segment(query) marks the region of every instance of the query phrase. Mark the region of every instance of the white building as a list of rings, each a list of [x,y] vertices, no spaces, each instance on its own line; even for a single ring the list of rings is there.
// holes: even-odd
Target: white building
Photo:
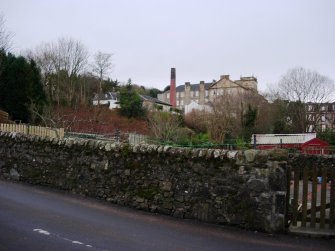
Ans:
[[[93,105],[99,105],[97,104],[103,105],[107,105],[111,110],[116,108],[120,108],[119,102],[119,98],[117,93],[113,92],[108,92],[104,94],[99,95],[101,96],[100,97],[96,94],[93,99]]]
[[[187,114],[195,110],[197,110],[209,112],[213,109],[212,108],[209,104],[200,104],[195,101],[192,100],[191,103],[188,104],[184,106],[184,113]]]

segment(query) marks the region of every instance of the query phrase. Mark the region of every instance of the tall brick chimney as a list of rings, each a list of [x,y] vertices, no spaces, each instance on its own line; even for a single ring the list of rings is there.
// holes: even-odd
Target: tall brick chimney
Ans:
[[[175,68],[171,68],[171,72],[170,89],[170,104],[173,106],[171,107],[176,107],[176,73]]]

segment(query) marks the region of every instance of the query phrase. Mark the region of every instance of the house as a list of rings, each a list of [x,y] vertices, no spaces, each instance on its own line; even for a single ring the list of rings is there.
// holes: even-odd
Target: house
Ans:
[[[296,149],[309,154],[327,154],[327,150],[330,144],[320,139],[316,138],[316,133],[304,133],[302,134],[253,134],[251,140],[251,144],[255,145],[257,149],[264,150],[272,149],[277,148]]]
[[[118,93],[114,92],[108,92],[104,94],[101,94],[100,96],[97,94],[96,94],[93,99],[93,105],[107,105],[111,110],[116,108],[120,108],[119,101],[119,97]]]
[[[222,75],[219,80],[207,83],[201,80],[199,84],[190,84],[190,82],[186,82],[185,85],[180,85],[175,87],[171,84],[170,90],[165,91],[161,94],[158,94],[158,99],[162,101],[167,103],[171,103],[170,100],[176,100],[176,107],[180,109],[185,109],[186,106],[194,102],[200,105],[203,105],[210,101],[214,101],[216,98],[225,94],[234,94],[239,95],[245,93],[252,92],[257,93],[257,80],[254,76],[248,77],[242,77],[238,80],[231,80],[229,75]],[[175,81],[171,81],[171,83],[175,84]]]
[[[119,98],[119,94],[115,92],[108,92],[104,94],[102,94],[99,96],[96,94],[93,99],[93,105],[97,105],[99,104],[108,106],[111,110],[116,108],[120,108]],[[139,94],[139,95],[143,102],[143,107],[150,110],[157,109],[155,110],[169,111],[172,106],[168,103],[162,101],[156,98],[154,98],[150,96]]]
[[[143,101],[143,107],[150,111],[155,110],[160,110],[168,112],[170,112],[172,105],[168,103],[162,101],[156,98],[154,98],[150,96],[140,94],[139,96],[140,96]]]
[[[335,102],[331,103],[314,103],[310,102],[306,104],[306,112],[307,128],[307,132],[314,132],[317,130],[322,132],[327,130],[335,131]]]
[[[200,104],[192,100],[190,104],[185,105],[184,109],[184,113],[186,114],[190,113],[195,110],[206,111],[206,112],[210,112],[212,111],[212,107],[210,103],[209,102],[205,104]]]

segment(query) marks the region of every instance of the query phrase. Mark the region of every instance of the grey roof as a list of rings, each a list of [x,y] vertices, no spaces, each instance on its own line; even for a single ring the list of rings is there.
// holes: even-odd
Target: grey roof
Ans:
[[[191,90],[192,91],[198,91],[200,88],[200,84],[190,84]],[[185,90],[185,85],[180,85],[176,87],[176,92],[184,92]],[[208,90],[213,83],[214,82],[209,82],[211,83],[205,83],[205,90]]]
[[[156,98],[154,98],[150,96],[140,94],[140,97],[144,100],[152,101],[152,102],[164,105],[171,106],[172,106],[171,104],[167,103]]]
[[[102,100],[118,100],[119,98],[119,97],[118,93],[114,92],[106,92],[108,93],[100,94],[100,98],[99,99]],[[97,95],[96,93],[93,99],[94,100],[98,100],[98,93]]]

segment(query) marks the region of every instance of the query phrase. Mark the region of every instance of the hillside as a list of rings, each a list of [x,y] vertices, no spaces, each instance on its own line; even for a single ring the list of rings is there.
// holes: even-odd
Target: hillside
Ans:
[[[135,132],[139,134],[148,134],[149,130],[145,118],[141,119],[129,119],[119,114],[118,110],[110,110],[106,107],[80,107],[75,109],[66,107],[59,107],[54,109],[53,113],[53,117],[59,126],[64,127],[66,131],[73,132],[87,133],[102,134],[106,135],[113,134],[118,130],[123,133],[131,132]]]

